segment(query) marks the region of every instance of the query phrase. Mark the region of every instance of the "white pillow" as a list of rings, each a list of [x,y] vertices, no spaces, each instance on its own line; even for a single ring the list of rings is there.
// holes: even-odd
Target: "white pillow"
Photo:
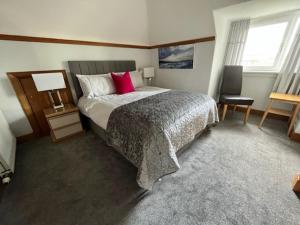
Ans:
[[[143,87],[144,85],[142,76],[141,72],[137,71],[129,71],[132,83],[134,87],[134,88]],[[126,72],[117,72],[113,74],[119,75],[122,75]]]
[[[104,95],[112,94],[115,93],[115,88],[111,77],[110,74],[101,74],[97,75],[75,75],[78,77],[84,96],[89,97],[87,98],[94,97],[98,97]]]
[[[131,71],[130,74],[131,78],[134,88],[136,88],[143,87],[144,85],[142,76],[141,72],[137,71]]]
[[[89,98],[95,97],[94,96],[90,83],[90,82],[87,75],[76,75],[77,79],[78,78],[81,89],[83,93],[83,96]]]

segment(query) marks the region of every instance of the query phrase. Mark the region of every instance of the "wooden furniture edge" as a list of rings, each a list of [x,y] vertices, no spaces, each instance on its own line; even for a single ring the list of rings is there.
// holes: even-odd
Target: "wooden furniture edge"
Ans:
[[[24,112],[29,122],[32,127],[33,132],[32,135],[38,136],[40,130],[35,117],[34,116],[32,109],[24,92],[19,80],[18,79],[13,73],[7,73],[7,75],[12,85],[17,97]]]
[[[110,47],[128,48],[141,49],[153,49],[162,47],[166,47],[179,45],[183,45],[204,42],[208,42],[213,41],[215,40],[215,36],[211,36],[198,38],[194,39],[180,41],[162,44],[154,45],[144,45],[126,44],[120,43],[102,42],[90,41],[80,40],[64,39],[54,38],[40,37],[28,36],[18,35],[0,34],[0,40],[15,41],[29,42],[48,43],[66,44],[77,45],[99,46]]]
[[[62,116],[66,114],[70,114],[75,112],[79,112],[79,108],[73,104],[67,104],[64,106],[68,106],[68,108],[67,109],[63,111],[59,111],[50,113],[49,110],[49,108],[44,109],[43,111],[46,118],[58,117]]]
[[[25,115],[27,118],[31,126],[33,131],[31,134],[27,134],[16,138],[21,140],[18,141],[21,143],[34,138],[33,136],[38,137],[39,135],[39,126],[35,117],[33,113],[33,111],[29,102],[25,94],[20,82],[18,78],[26,77],[29,74],[39,73],[58,72],[62,72],[63,74],[66,86],[67,92],[68,97],[73,105],[74,105],[74,100],[71,93],[71,89],[68,81],[67,74],[65,70],[46,70],[42,71],[33,71],[11,72],[7,72],[7,75],[11,83]]]
[[[294,141],[300,142],[300,133],[295,133],[293,130],[290,135],[290,139]]]

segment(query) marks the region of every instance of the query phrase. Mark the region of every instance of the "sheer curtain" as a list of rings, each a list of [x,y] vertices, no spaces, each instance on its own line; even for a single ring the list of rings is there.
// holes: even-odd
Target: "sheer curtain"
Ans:
[[[237,21],[232,21],[229,35],[226,52],[224,62],[225,65],[241,65],[244,49],[248,34],[250,23],[250,19],[245,19]]]
[[[297,32],[285,61],[279,74],[278,75],[273,88],[273,91],[277,92],[300,95],[300,25],[297,31]]]

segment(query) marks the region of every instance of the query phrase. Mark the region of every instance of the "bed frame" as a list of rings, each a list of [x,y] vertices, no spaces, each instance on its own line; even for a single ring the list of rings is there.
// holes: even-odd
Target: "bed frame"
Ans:
[[[68,61],[69,68],[75,91],[75,93],[78,100],[82,95],[82,91],[76,74],[89,75],[103,74],[113,72],[136,71],[136,65],[135,61],[131,60],[117,60],[115,61]],[[83,122],[84,127],[92,129],[93,131],[103,139],[106,140],[105,130],[96,124],[90,119],[82,114],[81,114]]]
[[[116,61],[68,61],[69,68],[75,90],[76,96],[78,100],[82,95],[82,91],[76,74],[89,75],[103,74],[113,72],[136,71],[136,65],[135,61],[131,60],[118,60]],[[84,127],[90,129],[94,132],[104,140],[106,141],[106,134],[105,130],[92,121],[91,119],[81,114]],[[189,147],[193,143],[191,142],[185,146],[180,149],[177,153],[179,154]],[[194,140],[198,138],[201,134],[207,131],[211,127],[207,127],[196,135]]]
[[[75,90],[76,96],[78,99],[82,96],[82,92],[77,76],[76,78],[76,74],[86,75],[107,74],[105,73],[116,72],[135,71],[136,69],[136,65],[135,61],[129,60],[118,60],[116,61],[68,61],[68,63],[71,75]]]

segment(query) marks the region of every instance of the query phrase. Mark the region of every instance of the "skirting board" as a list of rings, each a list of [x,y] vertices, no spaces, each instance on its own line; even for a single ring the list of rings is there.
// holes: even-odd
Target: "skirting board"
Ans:
[[[25,134],[27,135],[20,136],[16,138],[17,140],[17,144],[20,144],[28,141],[31,140],[35,139],[37,137],[33,134],[35,133],[31,133],[29,134]]]
[[[268,118],[270,118],[284,121],[288,121],[289,118],[286,116],[280,115],[269,113],[268,116]],[[293,131],[292,131],[290,136],[288,137],[292,140],[298,142],[300,142],[300,133],[296,133]],[[265,111],[254,109],[252,109],[251,112],[251,114],[261,116],[263,116],[264,112]],[[236,110],[240,112],[245,112],[246,108],[238,106]]]
[[[284,121],[288,121],[289,118],[286,116],[274,114],[272,113],[268,113],[268,118],[270,118]],[[251,109],[251,112],[249,112],[253,115],[263,116],[264,112],[265,111],[255,109]],[[236,110],[240,112],[245,112],[246,108],[245,107],[237,106],[237,109]],[[231,107],[228,109],[232,109],[232,107]]]
[[[33,134],[33,133],[22,136],[18,137],[17,138],[17,143],[19,144],[36,138]],[[270,113],[268,115],[269,118],[285,121],[288,121],[288,117],[274,114]],[[300,134],[298,133],[292,132],[290,139],[295,141],[300,142]],[[255,109],[252,109],[250,113],[253,115],[263,116],[264,111]],[[245,112],[246,109],[243,107],[238,106],[236,110],[240,112]],[[231,106],[229,109],[231,108],[232,110]]]

